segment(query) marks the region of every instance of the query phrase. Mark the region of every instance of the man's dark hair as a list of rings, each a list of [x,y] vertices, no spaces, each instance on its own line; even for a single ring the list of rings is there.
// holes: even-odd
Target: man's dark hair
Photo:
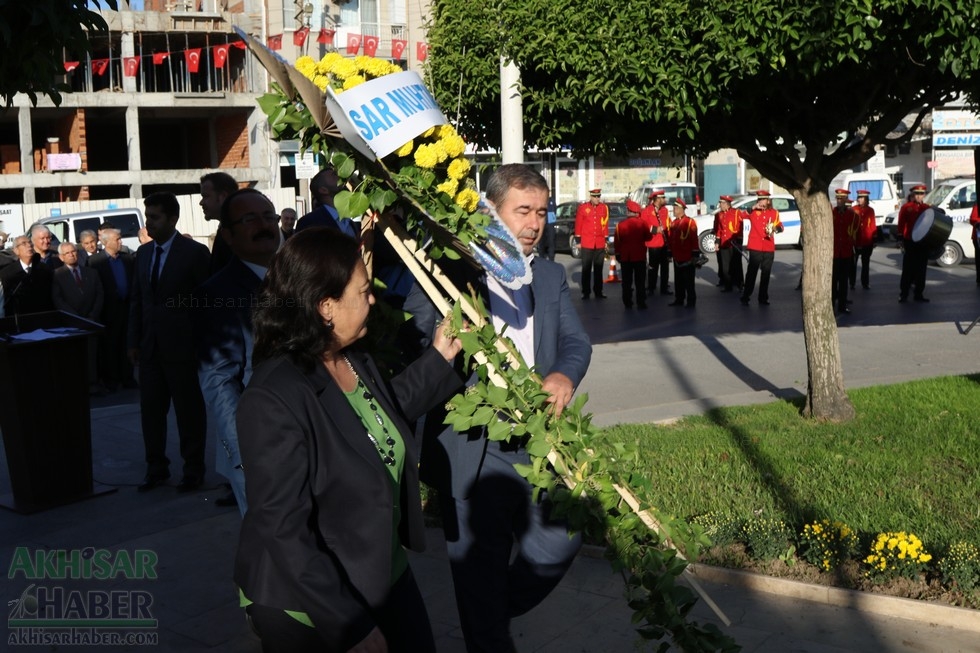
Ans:
[[[200,180],[201,184],[209,182],[214,190],[219,193],[223,193],[229,195],[239,189],[238,182],[232,176],[227,173],[218,171],[206,174],[202,176]]]
[[[539,172],[523,164],[504,164],[493,173],[487,186],[486,194],[487,200],[498,206],[512,187],[521,190],[532,188],[549,191],[546,180]]]
[[[343,233],[327,227],[314,227],[295,233],[276,255],[260,288],[253,320],[255,338],[253,356],[254,363],[279,356],[287,356],[308,373],[321,362],[323,353],[334,343],[335,336],[332,329],[327,327],[319,311],[320,303],[326,298],[340,299],[352,277],[360,257],[358,243]]]
[[[266,195],[260,191],[254,188],[241,188],[228,195],[220,207],[219,224],[222,227],[228,227],[232,220],[230,205],[233,199],[246,194],[256,194],[261,196],[268,200],[271,206],[272,203]]]
[[[317,172],[310,181],[310,189],[313,194],[315,194],[322,188],[328,187],[326,180],[328,174],[332,173],[336,176],[336,170],[331,166],[326,166],[326,167]],[[328,190],[334,190],[331,186]]]
[[[179,217],[180,211],[179,202],[175,194],[168,191],[159,191],[151,194],[144,199],[145,206],[159,206],[167,216]]]

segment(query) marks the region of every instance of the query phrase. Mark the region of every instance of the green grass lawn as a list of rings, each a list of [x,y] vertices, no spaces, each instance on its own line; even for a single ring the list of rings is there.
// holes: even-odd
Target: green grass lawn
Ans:
[[[798,533],[804,524],[823,519],[842,521],[860,534],[862,545],[882,531],[909,531],[919,536],[928,550],[940,553],[957,540],[980,545],[980,375],[949,377],[848,391],[858,417],[847,424],[821,423],[800,418],[800,402],[778,401],[767,405],[718,409],[668,425],[622,425],[605,429],[598,439],[636,443],[636,454],[621,461],[624,470],[650,478],[654,491],[646,498],[661,512],[687,518],[710,512],[747,520],[755,516],[785,520]]]

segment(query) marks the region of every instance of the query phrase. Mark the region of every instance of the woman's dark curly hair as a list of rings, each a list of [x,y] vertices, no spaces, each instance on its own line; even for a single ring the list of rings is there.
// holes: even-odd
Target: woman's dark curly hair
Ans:
[[[360,259],[358,242],[333,228],[315,227],[296,232],[278,252],[260,288],[256,307],[253,313],[254,342],[253,363],[279,356],[288,356],[307,373],[321,362],[324,352],[334,344],[333,329],[326,326],[319,312],[319,304],[326,298],[339,299],[343,294]]]

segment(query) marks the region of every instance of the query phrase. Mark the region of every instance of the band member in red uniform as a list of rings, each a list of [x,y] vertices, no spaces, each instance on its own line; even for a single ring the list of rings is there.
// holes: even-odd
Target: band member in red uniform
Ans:
[[[980,286],[980,213],[978,213],[978,205],[975,203],[970,215],[969,221],[973,228],[971,239],[974,247],[976,274],[976,283]]]
[[[715,216],[713,231],[718,255],[719,276],[722,287],[721,292],[732,292],[734,287],[743,287],[743,273],[741,249],[742,244],[743,224],[745,213],[739,210],[732,208],[731,203],[733,199],[730,195],[722,195],[719,199],[719,209]]]
[[[848,289],[854,258],[854,249],[856,229],[858,218],[857,214],[848,206],[849,191],[845,189],[839,189],[834,192],[838,204],[833,209],[833,255],[832,278],[832,304],[836,306],[837,313],[845,314],[851,311],[847,308],[848,300]]]
[[[667,238],[670,223],[669,214],[666,204],[666,196],[664,190],[657,190],[650,193],[647,206],[643,210],[640,216],[649,229],[649,236],[645,244],[647,249],[648,261],[647,286],[648,294],[653,294],[656,290],[659,275],[661,295],[668,295],[672,294],[669,288],[669,270],[670,254]]]
[[[701,256],[698,241],[697,225],[694,220],[685,214],[686,203],[679,197],[674,200],[673,210],[674,218],[668,234],[668,238],[674,263],[675,289],[675,301],[671,302],[669,306],[678,306],[685,305],[691,308],[696,306],[695,273],[695,261]]]
[[[758,200],[747,217],[750,223],[749,237],[747,246],[749,257],[743,293],[740,300],[743,305],[748,305],[755,288],[756,278],[761,269],[758,299],[759,305],[769,305],[768,289],[775,248],[774,234],[783,232],[783,226],[780,220],[778,211],[771,206],[771,194],[765,190],[756,191]]]
[[[593,290],[597,298],[604,298],[603,287],[603,271],[608,233],[609,209],[601,200],[601,189],[591,189],[590,194],[590,201],[579,205],[576,215],[574,233],[580,240],[582,267],[581,282],[583,299],[588,299]]]
[[[858,262],[861,262],[861,284],[864,289],[870,288],[869,277],[870,260],[874,247],[877,234],[877,228],[875,211],[869,203],[870,191],[863,189],[856,190],[857,198],[856,204],[852,209],[857,216],[857,228],[855,240],[854,259],[850,277],[850,287],[854,290],[856,283]]]
[[[920,184],[912,187],[910,198],[901,208],[898,215],[897,228],[898,236],[902,240],[904,251],[900,284],[900,294],[899,303],[906,303],[910,289],[914,286],[914,300],[918,302],[929,302],[924,296],[925,279],[928,262],[928,253],[923,245],[912,240],[912,234],[913,228],[918,218],[929,206],[923,202],[926,191],[926,186]]]
[[[627,217],[617,225],[614,235],[615,254],[622,271],[622,297],[624,305],[628,309],[633,307],[633,291],[635,286],[636,306],[640,309],[646,309],[646,272],[647,250],[645,243],[649,235],[648,227],[639,216],[641,208],[636,202],[629,199],[626,203]]]

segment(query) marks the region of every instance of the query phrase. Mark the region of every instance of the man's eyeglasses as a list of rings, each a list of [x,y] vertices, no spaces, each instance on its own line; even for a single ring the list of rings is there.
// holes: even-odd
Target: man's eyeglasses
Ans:
[[[279,223],[280,219],[279,215],[275,213],[267,213],[262,215],[251,213],[242,217],[235,221],[230,222],[225,226],[230,227],[240,224],[247,226],[254,224],[261,220],[265,223],[270,225]]]

